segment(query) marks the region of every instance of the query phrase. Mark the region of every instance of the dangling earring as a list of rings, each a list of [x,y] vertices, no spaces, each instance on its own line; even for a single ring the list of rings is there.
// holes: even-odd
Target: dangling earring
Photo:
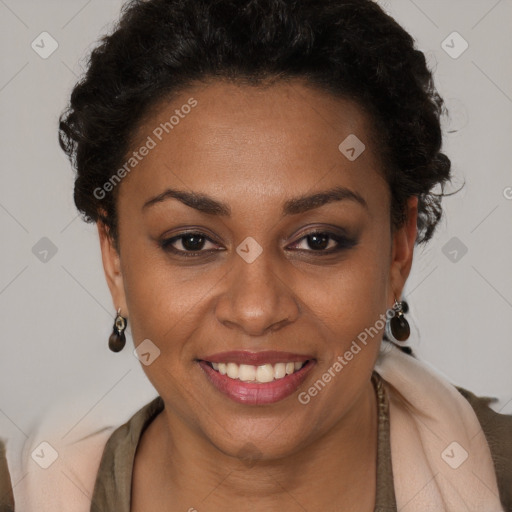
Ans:
[[[121,351],[124,347],[126,342],[126,338],[124,332],[127,326],[127,318],[121,316],[120,314],[121,308],[119,308],[115,320],[112,333],[109,338],[109,347],[113,352],[117,352]]]
[[[408,322],[404,315],[403,304],[395,299],[393,309],[395,313],[391,318],[387,319],[385,329],[386,334],[389,339],[394,342],[404,342],[410,337],[410,327]]]

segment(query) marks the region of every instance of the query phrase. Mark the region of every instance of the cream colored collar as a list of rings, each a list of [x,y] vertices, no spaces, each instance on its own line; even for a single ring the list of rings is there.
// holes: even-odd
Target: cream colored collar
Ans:
[[[397,507],[400,512],[504,512],[500,502],[496,476],[489,447],[477,417],[471,405],[456,388],[425,363],[404,353],[399,349],[384,341],[375,368],[384,380],[389,399],[391,454]]]

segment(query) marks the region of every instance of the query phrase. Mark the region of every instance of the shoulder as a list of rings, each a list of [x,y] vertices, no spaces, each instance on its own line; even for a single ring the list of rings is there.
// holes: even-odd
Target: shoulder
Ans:
[[[158,396],[142,407],[127,421],[113,430],[105,444],[104,451],[104,462],[107,462],[110,456],[117,458],[117,451],[124,454],[128,451],[135,451],[141,434],[155,416],[164,409],[164,405],[162,397]]]
[[[128,421],[120,426],[113,421],[114,415],[108,419],[97,415],[88,416],[75,425],[69,422],[69,407],[58,405],[44,415],[30,434],[23,447],[21,457],[21,469],[23,477],[14,489],[14,498],[17,510],[45,512],[89,512],[96,482],[103,456],[107,446],[117,439],[130,438],[131,426],[139,421],[143,411],[151,405],[154,400],[132,415]]]
[[[128,437],[133,441],[139,436],[153,418],[164,409],[164,405],[162,397],[158,396],[138,410],[130,419],[116,429],[112,434],[107,444],[113,444],[118,441],[123,441]]]
[[[128,511],[130,507],[130,499],[132,483],[133,466],[136,453],[142,433],[152,421],[164,408],[163,400],[158,396],[135,413],[129,420],[114,431],[107,441],[98,470],[91,501],[96,510],[116,510],[120,512]]]
[[[95,479],[105,444],[114,428],[106,427],[90,432],[82,436],[64,437],[58,429],[49,428],[44,424],[27,438],[22,455],[22,470],[25,476],[15,488],[15,501],[17,509],[42,512],[56,512],[64,510],[68,512],[89,512],[90,502]]]
[[[463,388],[456,386],[459,392],[466,398],[473,408],[478,418],[490,449],[496,471],[501,500],[507,512],[512,511],[512,415],[496,413],[489,405],[496,399],[485,397],[481,397]]]

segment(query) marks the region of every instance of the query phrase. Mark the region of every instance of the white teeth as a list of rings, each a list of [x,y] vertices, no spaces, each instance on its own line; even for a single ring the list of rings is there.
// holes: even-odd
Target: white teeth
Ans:
[[[274,370],[272,365],[270,364],[266,364],[264,365],[258,366],[256,373],[256,380],[259,382],[263,383],[270,382],[274,380]]]
[[[233,379],[237,379],[238,378],[239,368],[237,364],[233,363],[227,363],[227,376]]]
[[[211,363],[214,370],[217,370],[220,374],[225,375],[233,379],[237,379],[244,382],[252,382],[267,383],[277,379],[281,379],[299,370],[304,366],[305,362],[297,362],[277,363],[273,365],[268,363],[258,366],[243,364],[239,365],[230,361],[229,363]]]
[[[242,381],[248,381],[255,380],[256,376],[256,369],[254,366],[250,365],[241,364],[239,367],[238,378]]]
[[[286,364],[284,363],[278,363],[274,365],[274,375],[275,379],[279,379],[285,377],[286,375]]]

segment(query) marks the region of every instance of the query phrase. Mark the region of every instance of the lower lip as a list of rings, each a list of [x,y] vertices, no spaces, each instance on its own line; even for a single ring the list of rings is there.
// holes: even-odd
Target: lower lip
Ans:
[[[237,403],[249,405],[255,405],[272,404],[284,399],[294,393],[302,383],[314,365],[314,360],[309,360],[302,368],[294,373],[268,383],[254,383],[244,382],[237,379],[232,379],[226,375],[222,375],[211,367],[204,361],[199,361],[199,364],[214,387]]]

